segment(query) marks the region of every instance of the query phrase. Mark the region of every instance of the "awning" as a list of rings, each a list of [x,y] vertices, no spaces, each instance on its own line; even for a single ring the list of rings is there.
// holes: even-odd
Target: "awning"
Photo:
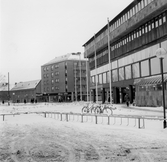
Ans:
[[[140,79],[136,79],[134,82],[134,84],[139,86],[142,85],[154,85],[161,84],[162,80],[161,76],[156,76],[158,77],[152,77]],[[167,75],[165,76],[164,74],[164,82],[167,82]]]

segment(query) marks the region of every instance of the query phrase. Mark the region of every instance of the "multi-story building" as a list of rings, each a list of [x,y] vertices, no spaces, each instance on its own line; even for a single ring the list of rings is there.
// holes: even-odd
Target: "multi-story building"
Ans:
[[[82,57],[80,53],[71,53],[58,57],[54,58],[54,59],[47,63],[41,66],[42,90],[43,95],[47,97],[45,98],[50,101],[69,101],[82,100],[86,100],[87,98],[87,81],[86,77],[87,69],[87,60]]]
[[[108,98],[110,89],[110,84],[112,87],[113,99],[114,103],[120,103],[124,102],[125,93],[129,93],[131,103],[135,98],[135,83],[137,79],[145,78],[150,77],[157,76],[161,74],[160,66],[160,62],[156,55],[156,49],[161,48],[167,50],[167,0],[135,0],[130,4],[120,13],[113,19],[108,23],[93,36],[83,45],[85,49],[85,55],[89,60],[90,71],[91,81],[92,84],[90,88],[92,92],[94,101],[96,100],[97,88],[98,90],[98,100],[102,100],[103,102]],[[167,57],[163,58],[163,63],[164,74],[167,74]],[[109,82],[111,78],[111,85]],[[108,54],[108,53],[110,53],[110,58]]]
[[[39,97],[41,94],[41,80],[35,80],[31,81],[23,82],[16,83],[14,87],[10,90],[10,98],[14,103],[18,102],[16,103],[23,102],[29,102],[42,101],[40,97]]]

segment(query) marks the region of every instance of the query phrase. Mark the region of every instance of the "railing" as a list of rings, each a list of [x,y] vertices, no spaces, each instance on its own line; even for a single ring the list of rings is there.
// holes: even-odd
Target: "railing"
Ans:
[[[75,113],[71,113],[49,112],[19,112],[21,113],[5,114],[0,114],[0,116],[2,116],[4,122],[5,120],[5,116],[8,116],[12,115],[12,116],[24,114],[37,114],[42,116],[46,118],[52,118],[60,121],[73,122],[90,123],[108,125],[118,125],[135,127],[140,129],[143,128],[143,129],[147,127],[149,122],[152,120],[160,122],[159,124],[162,125],[162,121],[164,121],[164,119],[150,116],[146,117],[134,115],[110,115],[110,116],[103,114],[98,114],[100,115],[94,114],[89,114]],[[152,126],[154,127],[154,125],[152,122]]]

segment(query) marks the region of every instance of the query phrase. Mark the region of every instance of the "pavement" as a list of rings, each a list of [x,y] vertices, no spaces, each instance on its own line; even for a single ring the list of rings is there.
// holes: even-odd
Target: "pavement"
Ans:
[[[162,106],[160,107],[146,107],[134,106],[130,104],[129,108],[128,106],[127,108],[126,104],[114,104],[114,106],[118,108],[129,109],[133,109],[141,111],[142,110],[143,111],[158,112],[163,112],[164,111]],[[167,113],[167,109],[166,107],[166,111]]]

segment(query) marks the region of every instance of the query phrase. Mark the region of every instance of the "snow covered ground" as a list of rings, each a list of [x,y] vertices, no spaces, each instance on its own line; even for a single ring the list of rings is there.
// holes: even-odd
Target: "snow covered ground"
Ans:
[[[79,162],[128,162],[132,161],[139,162],[167,162],[167,129],[154,129],[154,122],[151,129],[139,129],[135,127],[130,127],[118,124],[117,125],[97,124],[93,122],[84,122],[84,123],[72,121],[67,122],[65,121],[56,120],[53,118],[44,118],[43,116],[36,114],[25,114],[21,115],[12,115],[5,117],[5,122],[0,117],[0,161],[5,162]],[[43,111],[54,112],[67,112],[80,113],[84,103],[57,103],[48,105],[42,104],[33,105],[27,104],[12,105],[8,106],[0,105],[0,114],[5,113],[28,112],[39,112]],[[125,115],[157,116],[158,117],[163,116],[162,112],[156,111],[140,111],[135,107],[126,110],[124,105],[116,105],[117,109],[113,111],[116,116],[120,114]],[[162,107],[158,108],[147,108],[147,110],[162,110]]]

